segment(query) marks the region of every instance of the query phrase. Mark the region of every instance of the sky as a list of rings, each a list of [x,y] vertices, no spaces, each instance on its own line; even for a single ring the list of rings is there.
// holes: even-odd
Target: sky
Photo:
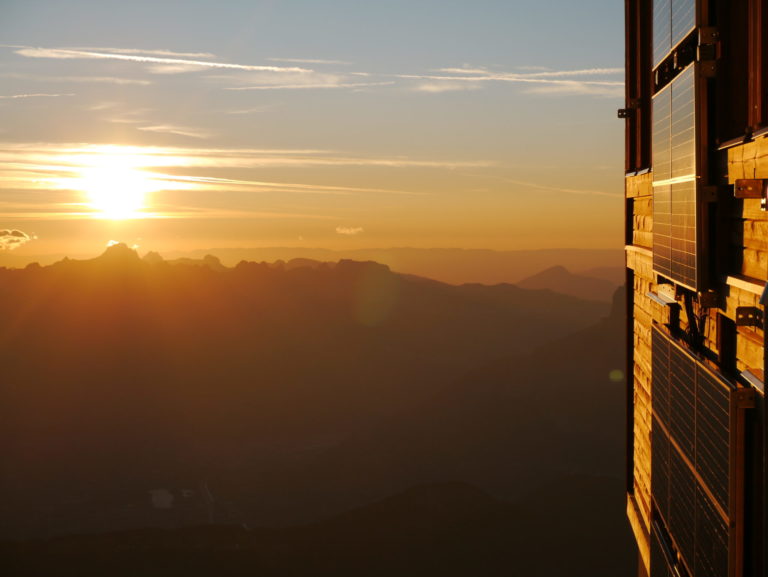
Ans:
[[[0,0],[0,250],[17,254],[98,254],[111,240],[159,252],[210,248],[279,246],[342,249],[398,247],[448,247],[508,250],[544,248],[617,248],[623,243],[623,123],[615,117],[623,101],[623,3],[612,0],[276,0],[182,1]]]

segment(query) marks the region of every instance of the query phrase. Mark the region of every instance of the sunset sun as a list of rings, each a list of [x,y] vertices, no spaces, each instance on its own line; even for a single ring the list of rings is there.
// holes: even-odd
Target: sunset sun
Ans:
[[[115,220],[122,220],[142,218],[147,215],[143,212],[147,207],[149,194],[160,189],[160,184],[151,174],[140,169],[141,159],[134,155],[108,154],[94,158],[90,165],[80,169],[80,175],[77,179],[76,187],[85,194],[85,203],[93,211],[96,218]]]

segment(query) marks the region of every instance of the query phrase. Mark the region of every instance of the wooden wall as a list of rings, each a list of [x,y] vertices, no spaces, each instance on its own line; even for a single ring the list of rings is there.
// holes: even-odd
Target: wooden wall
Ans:
[[[627,222],[631,229],[632,244],[626,247],[627,267],[633,271],[631,323],[633,349],[632,372],[632,389],[629,393],[632,399],[632,440],[631,444],[632,480],[627,512],[639,549],[641,561],[647,569],[650,565],[650,518],[651,486],[650,482],[651,468],[651,328],[657,305],[648,295],[654,288],[655,275],[652,269],[652,245],[653,211],[651,181],[651,173],[629,177],[626,180],[627,208]]]
[[[631,445],[632,479],[627,509],[629,519],[639,546],[641,563],[647,572],[650,564],[651,448],[652,423],[651,416],[651,328],[654,322],[664,324],[669,323],[671,307],[659,303],[648,294],[659,294],[659,279],[652,269],[653,219],[652,174],[627,176],[625,183],[626,201],[627,241],[632,243],[626,247],[627,267],[633,272],[631,337],[633,344],[632,367],[632,426]],[[768,213],[761,209],[760,200],[734,198],[726,216],[718,222],[718,227],[731,229],[717,231],[727,242],[725,273],[719,276],[714,291],[716,295],[715,306],[703,309],[697,300],[694,305],[694,315],[705,315],[704,332],[704,345],[712,359],[717,359],[741,372],[747,369],[762,378],[763,372],[763,330],[759,327],[739,327],[735,329],[735,341],[726,349],[719,333],[724,320],[735,326],[736,308],[743,306],[763,308],[759,303],[759,297],[768,278]],[[727,153],[728,184],[742,178],[768,179],[768,136],[758,140],[731,148]],[[680,329],[685,330],[689,323],[684,306],[676,306]],[[732,350],[735,358],[722,358]]]

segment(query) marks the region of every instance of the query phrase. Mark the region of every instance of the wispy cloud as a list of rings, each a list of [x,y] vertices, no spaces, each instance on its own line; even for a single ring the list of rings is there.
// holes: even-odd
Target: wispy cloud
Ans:
[[[19,230],[11,229],[0,229],[0,252],[13,250],[23,245],[32,240],[31,236]]]
[[[75,144],[0,143],[0,163],[5,164],[6,171],[15,165],[36,166],[90,166],[104,155],[118,155],[135,157],[145,169],[166,168],[241,168],[245,169],[269,167],[345,167],[420,168],[442,170],[477,168],[486,168],[496,164],[486,160],[462,161],[438,159],[420,159],[401,156],[353,156],[330,150],[308,149],[275,149],[118,146]]]
[[[369,75],[365,75],[366,80],[361,80],[361,74],[347,74],[311,71],[299,73],[286,71],[278,73],[253,72],[249,73],[211,75],[207,77],[218,83],[227,82],[226,90],[237,91],[286,90],[327,89],[358,89],[379,86],[394,85],[396,81],[389,79],[382,80],[368,79]]]
[[[289,64],[298,66],[285,66],[217,61],[212,53],[114,48],[58,48],[6,45],[23,57],[64,60],[90,59],[115,60],[143,64],[146,71],[157,74],[175,74],[217,70],[221,74],[206,77],[219,83],[225,80],[224,89],[234,91],[297,90],[347,89],[360,90],[403,84],[412,91],[427,93],[438,93],[476,90],[494,83],[520,85],[525,92],[541,94],[568,94],[613,97],[621,96],[623,92],[622,69],[605,67],[582,68],[567,70],[549,70],[534,66],[520,67],[514,72],[499,71],[480,66],[443,67],[425,74],[373,74],[365,71],[313,70],[313,66],[348,66],[348,61],[313,58],[268,58],[268,62]],[[68,80],[58,77],[59,81],[128,84],[145,84],[148,80],[95,75],[91,76],[73,76]]]
[[[148,124],[147,116],[154,110],[150,108],[143,108],[135,109],[125,108],[125,104],[116,102],[103,102],[87,107],[87,110],[94,112],[106,112],[105,120],[112,123],[123,124]]]
[[[123,78],[119,77],[99,76],[59,76],[57,77],[47,77],[48,81],[58,82],[106,84],[125,85],[147,86],[153,83],[145,79]]]
[[[214,54],[206,52],[183,52],[161,49],[144,49],[126,48],[104,47],[66,47],[66,49],[74,50],[78,50],[106,52],[110,52],[122,54],[141,55],[181,58],[215,58]],[[22,45],[17,47],[24,48]]]
[[[543,83],[531,86],[526,89],[527,92],[533,94],[543,94],[584,95],[588,95],[604,97],[622,97],[624,94],[624,87],[623,83],[615,85],[607,85],[593,84],[575,81],[565,81],[556,83]]]
[[[330,220],[337,218],[333,215],[279,211],[247,210],[248,209],[230,210],[206,206],[184,207],[172,206],[174,207],[158,206],[154,212],[141,212],[141,218],[155,220],[171,220],[178,219],[193,220],[216,219],[256,219],[269,220],[273,219]],[[94,212],[86,207],[81,203],[69,203],[56,206],[48,205],[44,208],[38,206],[30,210],[22,211],[15,209],[9,210],[0,202],[0,218],[10,218],[32,222],[44,220],[55,221],[68,221],[94,218]]]
[[[73,93],[28,93],[26,94],[0,95],[0,99],[18,99],[41,98],[48,98],[71,97],[76,95]]]
[[[275,105],[262,105],[264,106],[259,106],[242,109],[230,110],[223,111],[227,114],[234,115],[239,115],[256,114],[265,112],[275,107]]]
[[[624,70],[620,68],[595,68],[551,71],[551,70],[519,73],[497,72],[482,68],[459,67],[438,69],[438,74],[402,74],[396,76],[401,79],[420,81],[413,86],[413,90],[425,92],[442,92],[452,90],[458,90],[461,85],[466,90],[479,87],[489,83],[506,83],[523,85],[527,92],[555,94],[581,94],[611,97],[622,96],[624,84],[622,80],[608,80],[600,78],[607,76],[620,76]]]
[[[520,73],[502,73],[494,72],[486,68],[473,68],[439,68],[437,72],[456,75],[474,75],[481,78],[497,80],[509,79],[510,80],[523,79],[546,78],[589,76],[597,76],[616,75],[623,74],[624,68],[593,68],[555,71],[542,69],[537,67],[532,67],[535,71]]]
[[[188,127],[164,124],[166,125],[156,125],[137,127],[138,130],[149,132],[162,133],[175,135],[199,139],[203,139],[210,138],[210,134],[193,128]],[[130,122],[132,121],[123,119],[122,122]],[[121,123],[120,119],[116,121]]]
[[[363,166],[397,170],[414,168],[440,170],[489,166],[487,161],[465,162],[399,157],[357,157],[330,150],[295,149],[229,149],[182,147],[155,147],[30,143],[0,143],[0,188],[8,192],[0,202],[0,217],[18,219],[70,219],[93,218],[95,210],[83,201],[84,181],[93,170],[104,171],[114,166],[117,173],[133,175],[153,193],[152,211],[141,212],[142,218],[331,218],[331,215],[300,214],[281,200],[298,195],[338,196],[383,195],[422,196],[430,193],[406,189],[353,186],[349,182],[334,184],[339,168]],[[293,168],[297,167],[332,168],[316,181],[301,182],[247,178],[248,174],[258,175],[261,168]],[[206,206],[206,201],[220,204],[223,193],[236,195],[241,208],[228,212],[221,206]],[[220,178],[214,171],[235,169],[245,178]],[[349,231],[338,234],[357,234],[356,227],[339,227]],[[263,201],[250,200],[250,194],[258,194]],[[259,206],[245,206],[257,201]],[[186,207],[184,198],[193,204]]]
[[[350,65],[351,63],[346,61],[338,60],[316,59],[288,58],[267,58],[268,61],[276,62],[280,62],[302,64],[316,64],[339,65]]]
[[[395,81],[367,82],[363,83],[359,82],[329,81],[323,82],[287,83],[273,83],[240,87],[230,87],[226,90],[244,91],[257,90],[291,90],[314,89],[333,89],[356,88],[365,88],[395,85]]]
[[[338,226],[335,230],[337,234],[351,236],[357,235],[365,231],[362,227],[346,227]]]
[[[193,176],[182,176],[166,174],[153,173],[154,177],[163,179],[168,182],[186,182],[203,185],[211,185],[210,190],[219,190],[232,187],[244,187],[248,190],[255,192],[270,191],[277,191],[299,193],[347,195],[358,193],[374,193],[404,195],[415,195],[420,193],[408,191],[388,189],[364,187],[334,186],[314,184],[235,179]]]
[[[471,91],[482,88],[476,83],[456,82],[444,81],[436,81],[430,82],[421,83],[415,86],[414,90],[419,92],[436,93],[462,91]]]
[[[624,197],[621,192],[610,192],[601,190],[583,189],[556,186],[526,181],[519,180],[496,176],[482,175],[467,175],[476,177],[480,176],[484,178],[490,178],[523,188],[568,194],[613,198],[615,199]]]
[[[128,85],[140,85],[144,86],[152,84],[150,80],[105,76],[48,76],[27,74],[15,73],[0,73],[0,77],[7,78],[45,82],[70,83],[84,83],[105,84]]]
[[[475,68],[467,66],[468,67],[462,67],[440,68],[435,71],[436,72],[448,74],[463,74],[488,75],[488,69],[484,68]]]
[[[283,72],[288,71],[298,73],[309,72],[309,70],[298,67],[285,67],[262,65],[243,64],[162,56],[153,55],[157,52],[137,50],[129,53],[125,51],[102,51],[90,49],[77,49],[30,47],[22,47],[15,50],[16,54],[30,58],[61,59],[100,59],[125,61],[161,66],[153,70],[157,72],[174,72],[200,70],[209,68],[251,71],[274,72]]]

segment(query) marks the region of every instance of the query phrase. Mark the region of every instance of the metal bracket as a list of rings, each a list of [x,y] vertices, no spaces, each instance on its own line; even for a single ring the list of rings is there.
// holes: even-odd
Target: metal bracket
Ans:
[[[736,326],[743,326],[762,327],[763,317],[763,313],[758,307],[736,307]]]
[[[633,117],[635,115],[635,111],[640,108],[640,104],[638,99],[632,99],[627,102],[627,108],[618,109],[617,113],[619,118],[624,119]]]
[[[737,409],[751,409],[756,407],[755,393],[755,389],[745,387],[743,388],[737,388],[733,393],[736,406]]]
[[[655,293],[649,290],[646,294],[647,297],[661,306],[666,307],[677,306],[680,304],[673,299],[662,293]]]
[[[765,199],[768,195],[768,180],[762,179],[737,179],[734,185],[734,194],[735,198],[750,199]]]

